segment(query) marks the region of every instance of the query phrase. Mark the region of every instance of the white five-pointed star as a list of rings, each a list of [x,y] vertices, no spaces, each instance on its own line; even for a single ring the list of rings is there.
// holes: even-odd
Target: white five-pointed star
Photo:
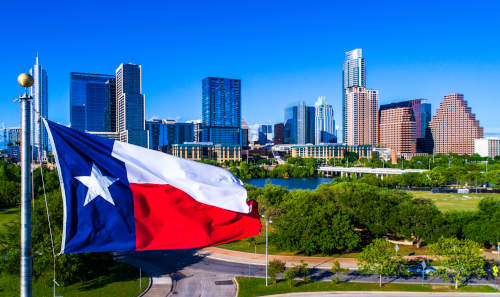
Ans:
[[[119,178],[112,178],[108,176],[103,176],[101,172],[94,162],[92,166],[91,176],[80,176],[74,177],[78,180],[88,188],[85,200],[84,205],[85,206],[93,200],[99,196],[100,196],[114,206],[115,205],[111,195],[109,191],[109,187]]]

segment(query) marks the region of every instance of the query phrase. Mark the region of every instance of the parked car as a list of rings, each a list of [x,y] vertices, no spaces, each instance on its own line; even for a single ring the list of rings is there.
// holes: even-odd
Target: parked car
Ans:
[[[416,265],[407,266],[407,272],[412,273],[410,274],[421,275],[422,273],[422,265],[420,264]],[[433,273],[436,269],[432,267],[428,266],[424,269],[424,275],[429,275]]]

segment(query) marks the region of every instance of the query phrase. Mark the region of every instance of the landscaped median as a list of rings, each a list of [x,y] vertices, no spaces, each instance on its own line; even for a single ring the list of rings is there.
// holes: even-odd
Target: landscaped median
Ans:
[[[319,281],[304,283],[298,280],[294,280],[291,285],[286,281],[280,281],[275,284],[271,284],[266,287],[264,278],[236,277],[239,289],[238,297],[252,297],[286,293],[297,292],[346,291],[393,291],[416,292],[464,292],[490,293],[499,292],[487,285],[471,285],[462,287],[455,289],[450,285],[426,284],[427,285],[394,283],[384,284],[380,289],[377,283],[343,282],[336,284],[332,282]]]

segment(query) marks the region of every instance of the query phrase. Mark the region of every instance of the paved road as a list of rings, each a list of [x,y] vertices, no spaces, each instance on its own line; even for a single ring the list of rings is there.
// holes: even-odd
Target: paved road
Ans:
[[[492,294],[470,293],[415,293],[393,292],[365,292],[353,293],[331,292],[320,293],[314,292],[316,293],[296,293],[290,294],[272,295],[270,296],[289,297],[351,297],[363,297],[370,296],[377,297],[381,296],[398,297],[431,297],[429,296],[438,297],[458,297],[462,296],[487,297],[492,297]]]
[[[265,266],[235,263],[212,259],[196,254],[196,250],[180,250],[178,251],[157,251],[126,253],[121,253],[117,254],[117,258],[132,265],[139,266],[151,276],[156,277],[164,275],[171,275],[173,280],[173,292],[176,292],[175,296],[221,296],[234,296],[235,292],[235,288],[232,282],[233,276],[252,276],[261,277],[265,276]],[[378,276],[374,275],[362,275],[356,271],[352,271],[342,277],[342,281],[371,282],[378,282]],[[311,280],[316,281],[325,280],[329,280],[332,275],[328,270],[311,268]],[[413,277],[383,278],[383,282],[414,283],[421,283],[421,276],[411,276]],[[469,283],[476,284],[491,284],[491,280],[479,279],[471,279]],[[439,278],[426,277],[425,283],[442,283],[443,281]]]

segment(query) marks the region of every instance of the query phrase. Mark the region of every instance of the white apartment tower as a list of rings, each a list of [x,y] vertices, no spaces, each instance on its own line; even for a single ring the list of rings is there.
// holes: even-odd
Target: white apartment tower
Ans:
[[[334,111],[332,106],[327,104],[326,97],[321,95],[315,103],[315,140],[314,144],[331,143],[336,143],[337,141],[336,136],[334,115]]]
[[[30,90],[31,95],[33,96],[32,105],[31,122],[32,130],[31,141],[34,147],[33,154],[33,160],[38,161],[47,156],[48,148],[48,139],[47,132],[40,117],[48,118],[48,87],[47,72],[39,63],[38,55],[37,53],[35,65],[29,70],[34,79],[34,83]]]
[[[346,90],[351,87],[366,87],[365,64],[365,60],[362,56],[362,49],[359,48],[346,52],[346,59],[343,65],[343,142],[346,143],[347,125],[346,94]]]

